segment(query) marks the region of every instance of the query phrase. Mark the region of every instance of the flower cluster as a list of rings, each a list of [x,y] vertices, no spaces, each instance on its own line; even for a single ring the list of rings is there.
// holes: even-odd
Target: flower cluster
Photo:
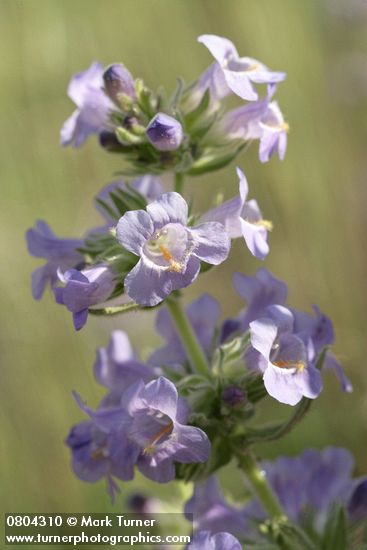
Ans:
[[[367,479],[351,479],[353,463],[349,452],[331,447],[322,452],[306,451],[297,458],[279,458],[274,464],[264,460],[257,468],[251,445],[278,439],[295,427],[322,391],[326,369],[334,371],[344,392],[352,391],[351,383],[330,348],[334,342],[333,322],[314,305],[312,313],[299,311],[287,303],[287,285],[262,267],[252,276],[236,272],[233,277],[234,289],[245,303],[233,317],[222,320],[220,303],[207,292],[185,307],[180,304],[183,290],[201,277],[210,277],[214,269],[229,257],[232,240],[240,238],[253,256],[262,262],[268,256],[271,221],[265,219],[256,200],[249,197],[249,186],[243,170],[236,168],[239,191],[233,198],[214,197],[204,212],[197,210],[194,199],[184,195],[184,176],[195,176],[227,166],[252,140],[259,140],[259,160],[266,163],[276,152],[282,161],[286,152],[288,126],[273,95],[286,74],[268,69],[260,60],[240,56],[231,41],[214,35],[204,35],[198,38],[215,60],[195,82],[187,86],[181,78],[172,96],[150,90],[141,79],[135,79],[124,65],[114,64],[104,69],[98,62],[72,78],[67,92],[77,108],[61,129],[61,144],[80,147],[92,133],[98,135],[102,149],[122,155],[126,177],[106,185],[95,197],[95,206],[102,218],[99,226],[88,230],[83,238],[57,238],[46,223],[40,220],[26,235],[29,254],[47,261],[32,274],[32,294],[38,301],[48,285],[56,302],[71,312],[76,331],[85,326],[89,315],[110,315],[150,309],[154,312],[156,329],[163,341],[143,362],[135,353],[125,332],[114,330],[107,348],[98,348],[94,369],[95,380],[107,390],[96,409],[89,407],[76,392],[74,398],[87,419],[73,426],[65,442],[71,451],[73,471],[79,479],[93,483],[105,478],[112,500],[120,489],[120,482],[133,481],[136,470],[160,484],[176,480],[195,482],[194,493],[184,511],[194,516],[195,534],[187,550],[240,550],[243,543],[247,548],[347,550],[367,541],[367,531],[360,528],[367,516]],[[241,506],[229,505],[219,491],[217,471],[235,459],[245,474],[252,494]],[[272,424],[260,425],[255,414],[267,398],[288,406],[288,419]],[[175,183],[164,185],[157,175],[165,171],[173,172]],[[232,109],[233,99],[243,103]]]
[[[61,133],[61,144],[81,147],[90,134],[98,134],[101,146],[108,150],[122,154],[133,167],[135,172],[145,172],[147,167],[157,172],[169,169],[179,173],[199,174],[229,163],[237,154],[245,143],[255,140],[260,140],[259,155],[261,162],[267,162],[276,151],[282,160],[285,154],[288,128],[277,103],[272,101],[277,85],[286,78],[285,73],[271,71],[260,61],[246,57],[240,57],[234,45],[227,39],[212,35],[204,35],[198,38],[208,49],[215,59],[214,63],[192,84],[186,87],[182,80],[175,92],[168,101],[164,93],[151,91],[141,79],[135,79],[123,64],[114,64],[105,68],[99,63],[95,62],[86,70],[73,77],[68,88],[68,95],[77,108],[64,124]],[[234,109],[226,109],[227,98],[233,95],[246,103]],[[267,85],[267,92],[261,99],[255,85]]]
[[[269,483],[287,515],[296,525],[303,529],[313,544],[312,548],[322,548],[331,535],[332,523],[336,520],[340,522],[338,540],[333,540],[334,544],[345,544],[340,548],[359,548],[361,534],[358,528],[367,516],[367,477],[352,477],[354,463],[353,458],[345,448],[330,447],[320,451],[307,449],[299,457],[279,457],[275,462],[263,461],[261,467]],[[264,522],[261,534],[255,528],[256,524],[266,521],[267,514],[260,502],[253,498],[244,504],[235,507],[227,503],[220,490],[217,478],[213,475],[207,481],[195,484],[193,495],[185,505],[185,513],[195,517],[194,526],[199,535],[204,532],[213,537],[218,534],[249,541],[247,544],[266,543],[269,528]]]

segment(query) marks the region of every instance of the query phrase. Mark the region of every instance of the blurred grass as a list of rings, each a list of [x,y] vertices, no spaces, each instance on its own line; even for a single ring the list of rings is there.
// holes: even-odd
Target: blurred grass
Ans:
[[[296,453],[308,446],[343,445],[355,453],[359,472],[366,472],[367,401],[365,372],[367,311],[365,235],[367,230],[366,205],[366,90],[355,90],[352,83],[342,79],[348,102],[337,93],[334,69],[342,57],[354,52],[366,56],[366,20],[337,17],[328,8],[332,3],[318,0],[260,2],[256,0],[62,0],[1,0],[0,28],[2,42],[0,99],[1,105],[0,163],[2,178],[1,248],[3,256],[1,275],[1,335],[2,375],[0,460],[2,469],[1,491],[5,511],[102,511],[110,509],[102,483],[91,486],[79,482],[70,472],[68,452],[62,441],[72,423],[81,417],[69,393],[75,388],[93,404],[101,394],[93,381],[91,369],[95,348],[106,343],[111,327],[125,328],[143,354],[154,344],[153,315],[107,320],[91,319],[86,329],[75,335],[68,312],[54,305],[51,296],[36,304],[30,296],[29,278],[38,261],[27,257],[23,234],[37,218],[46,219],[60,236],[81,234],[98,219],[91,206],[92,197],[119,167],[119,159],[100,150],[93,138],[80,152],[58,147],[59,128],[74,108],[65,93],[70,76],[97,59],[106,64],[122,60],[135,76],[142,76],[152,88],[162,84],[172,91],[178,74],[191,81],[212,61],[206,50],[195,41],[198,34],[213,33],[230,37],[242,55],[257,57],[274,69],[287,71],[289,77],[276,96],[290,123],[289,149],[284,164],[275,159],[265,166],[258,163],[256,145],[239,162],[249,178],[251,195],[257,198],[267,218],[273,220],[275,229],[271,237],[271,254],[265,265],[289,284],[292,306],[307,308],[315,302],[334,319],[337,340],[336,350],[356,388],[352,395],[342,395],[332,375],[325,376],[325,390],[300,428],[280,442],[257,449],[261,455],[271,457],[280,452]],[[189,289],[192,299],[208,288],[223,302],[223,314],[232,315],[238,310],[238,300],[229,282],[233,269],[253,274],[259,266],[238,242],[233,248],[230,261]],[[204,209],[213,190],[225,189],[227,198],[235,192],[237,184],[233,166],[215,175],[191,181],[188,186]],[[289,410],[270,403],[263,416],[275,407],[281,416]],[[166,492],[173,501],[182,489]],[[153,487],[144,480],[140,487]],[[358,91],[358,102],[352,96]]]

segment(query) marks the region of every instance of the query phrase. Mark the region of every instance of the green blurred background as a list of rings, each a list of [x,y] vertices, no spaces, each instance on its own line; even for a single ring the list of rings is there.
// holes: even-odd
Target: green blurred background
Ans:
[[[59,148],[59,128],[74,108],[65,92],[71,75],[88,67],[94,59],[106,64],[122,60],[135,76],[141,76],[153,88],[161,84],[172,91],[180,74],[189,83],[207,67],[212,59],[204,47],[195,42],[198,34],[211,33],[226,36],[233,40],[241,54],[258,58],[274,69],[287,71],[288,77],[276,96],[291,127],[288,152],[283,163],[274,158],[266,165],[259,164],[256,144],[238,162],[248,176],[252,196],[257,198],[266,217],[274,222],[270,255],[265,264],[278,277],[288,281],[292,306],[308,309],[315,302],[334,319],[337,338],[336,351],[354,385],[354,394],[342,394],[332,374],[325,375],[325,390],[302,425],[285,439],[257,449],[261,456],[273,457],[281,453],[296,454],[308,446],[345,445],[356,455],[357,473],[366,473],[367,406],[366,393],[367,314],[365,237],[367,228],[366,143],[367,72],[366,13],[358,0],[67,0],[2,0],[0,4],[1,68],[1,104],[0,165],[2,184],[1,247],[3,258],[1,272],[1,346],[0,457],[2,472],[0,488],[4,511],[112,511],[102,482],[92,486],[78,481],[70,471],[68,450],[62,442],[72,424],[82,418],[70,394],[75,388],[94,406],[101,394],[91,375],[95,348],[106,344],[111,328],[126,329],[140,352],[145,356],[157,340],[153,332],[153,313],[111,320],[91,318],[83,331],[75,334],[68,311],[54,305],[50,293],[38,304],[31,299],[29,274],[40,263],[27,255],[23,233],[39,218],[47,220],[59,236],[80,235],[99,220],[90,201],[121,165],[120,158],[101,151],[93,137],[80,151]],[[261,263],[251,258],[242,242],[233,246],[229,263],[208,274],[188,290],[187,299],[197,297],[205,288],[223,301],[223,315],[235,315],[240,304],[230,282],[233,269],[253,274]],[[192,180],[188,186],[204,209],[215,191],[223,189],[227,198],[236,193],[237,181],[233,166],[214,175]],[[181,505],[185,490],[178,486],[165,491],[172,507]],[[288,415],[289,409],[270,402],[261,416]],[[139,486],[162,495],[162,488],[141,480]],[[123,496],[134,490],[130,483],[123,490]],[[237,479],[233,471],[228,483]]]

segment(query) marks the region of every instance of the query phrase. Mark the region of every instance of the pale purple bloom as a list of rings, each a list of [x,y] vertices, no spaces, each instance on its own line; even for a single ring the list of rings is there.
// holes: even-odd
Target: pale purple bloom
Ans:
[[[146,132],[147,137],[151,144],[157,149],[161,151],[170,151],[178,149],[182,142],[184,136],[181,123],[176,119],[164,113],[157,113],[149,123]]]
[[[208,294],[203,294],[186,308],[187,317],[200,344],[205,353],[209,358],[214,342],[216,324],[220,315],[220,308],[218,303],[213,297]],[[170,315],[166,307],[159,310],[156,319],[156,328],[158,332],[166,341],[166,345],[158,349],[150,356],[149,361],[150,364],[159,366],[164,365],[180,365],[187,361],[187,355]]]
[[[83,255],[76,250],[83,245],[83,241],[76,239],[61,239],[56,236],[46,222],[42,221],[37,221],[34,228],[29,229],[26,234],[26,238],[28,250],[32,256],[46,259],[47,263],[43,266],[36,269],[32,274],[32,294],[35,300],[40,300],[48,283],[53,288],[58,280],[57,271],[60,269],[65,270],[75,266],[83,261]]]
[[[268,162],[273,154],[277,153],[280,160],[284,160],[287,144],[287,134],[289,130],[289,126],[285,121],[277,102],[271,102],[265,116],[261,119],[260,126],[262,129],[262,133],[260,139],[259,158],[262,163]]]
[[[139,470],[149,478],[159,482],[167,482],[175,478],[174,462],[191,463],[204,462],[209,458],[210,450],[210,443],[205,433],[198,428],[185,425],[189,411],[185,402],[178,397],[177,391],[173,383],[163,376],[145,385],[141,382],[128,390],[122,398],[123,405],[132,418],[128,431],[128,438],[139,447],[140,453],[137,463]]]
[[[204,94],[208,91],[210,96],[209,112],[217,109],[220,105],[221,100],[231,93],[231,91],[227,84],[222,70],[219,64],[215,62],[209,66],[190,90],[185,102],[186,110],[195,109],[203,98]]]
[[[121,465],[130,468],[134,463],[145,476],[158,482],[168,482],[175,478],[175,462],[190,463],[203,462],[208,459],[210,451],[210,443],[205,433],[198,428],[185,425],[189,411],[185,401],[180,398],[173,383],[165,378],[161,377],[146,384],[141,380],[132,385],[123,393],[120,405],[116,406],[103,406],[95,412],[85,406],[78,397],[79,406],[91,417],[93,423],[101,430],[111,435],[117,432],[126,445],[124,451],[129,459],[126,463]]]
[[[245,508],[238,509],[226,503],[220,490],[215,476],[211,476],[207,481],[201,482],[195,484],[193,495],[187,502],[184,510],[187,517],[193,516],[194,525],[194,529],[199,531],[206,530],[216,533],[222,531],[228,531],[239,537],[248,536],[250,527],[249,522],[249,517]]]
[[[112,64],[104,70],[103,76],[104,86],[106,93],[110,98],[113,101],[119,105],[119,97],[123,96],[127,96],[134,100],[136,96],[135,89],[134,80],[131,74],[123,64]]]
[[[79,271],[75,269],[71,269],[63,273],[59,272],[59,279],[66,286],[55,288],[54,290],[56,302],[66,306],[73,314],[74,329],[79,330],[87,323],[88,311],[89,307],[95,305],[105,302],[110,296],[116,285],[116,276],[106,265],[102,264]]]
[[[269,252],[269,247],[267,241],[268,230],[272,229],[272,224],[268,221],[263,219],[262,215],[256,200],[253,199],[246,201],[249,189],[245,174],[237,167],[237,174],[239,178],[239,196],[233,198],[206,213],[201,219],[201,221],[216,221],[222,223],[231,238],[243,237],[251,253],[259,259],[263,260]]]
[[[324,348],[333,344],[335,339],[333,326],[331,320],[324,314],[320,310],[317,306],[313,306],[314,316],[302,311],[292,310],[295,322],[294,325],[294,331],[304,342],[308,349],[310,360],[316,361],[319,355]],[[323,364],[323,368],[333,370],[341,385],[342,390],[349,393],[353,391],[352,384],[346,376],[342,367],[331,352],[327,350]]]
[[[265,473],[285,512],[291,520],[302,524],[305,520],[309,526],[311,517],[313,526],[318,532],[322,532],[328,513],[332,505],[338,502],[348,506],[349,516],[352,521],[367,518],[366,478],[360,479],[351,478],[354,462],[351,453],[346,449],[334,447],[329,447],[321,451],[308,449],[299,456],[295,457],[281,457],[274,461],[262,461],[261,466]],[[260,505],[253,507],[252,502],[246,511],[259,519],[266,517]]]
[[[160,179],[156,176],[147,174],[136,178],[131,181],[128,186],[126,182],[122,180],[117,180],[106,185],[98,194],[95,199],[96,208],[105,219],[109,226],[114,226],[119,217],[119,213],[110,196],[110,193],[119,190],[127,192],[129,191],[129,186],[142,195],[146,199],[148,203],[154,201],[162,194],[164,190]],[[106,209],[101,206],[98,201],[103,201],[108,207],[111,212],[107,212]],[[114,215],[112,217],[112,211]]]
[[[242,550],[242,546],[238,540],[231,534],[226,532],[221,532],[213,534],[208,531],[201,531],[194,535],[192,542],[187,546],[187,550]]]
[[[286,77],[285,73],[271,71],[263,64],[255,59],[244,57],[241,58],[232,42],[228,39],[213,35],[203,35],[198,38],[198,41],[204,44],[219,64],[223,72],[227,84],[233,93],[246,100],[253,101],[258,100],[258,94],[254,88],[253,84],[274,84],[283,81]]]
[[[262,268],[257,271],[255,276],[249,276],[239,273],[235,273],[233,277],[234,288],[247,303],[247,308],[235,319],[227,319],[223,324],[221,335],[221,341],[223,342],[235,332],[248,330],[250,322],[265,315],[267,311],[267,306],[278,304],[283,305],[286,303],[288,290],[286,283],[277,279],[265,268]]]
[[[204,223],[192,228],[187,226],[188,218],[188,205],[178,193],[172,192],[163,194],[155,201],[147,205],[146,210],[128,211],[119,221],[117,227],[117,240],[127,250],[140,257],[139,262],[127,276],[124,282],[126,293],[140,305],[153,306],[159,303],[174,290],[188,286],[195,280],[199,273],[201,260],[214,265],[220,264],[227,258],[230,247],[230,241],[224,228],[220,223],[214,222]]]
[[[256,369],[263,373],[264,386],[270,395],[282,403],[292,405],[296,405],[304,396],[310,399],[316,398],[322,390],[322,380],[320,372],[309,360],[308,351],[304,343],[299,337],[292,333],[293,325],[293,317],[291,312],[282,306],[271,306],[267,312],[267,316],[251,322],[250,327],[251,347],[246,354],[246,364],[251,369]]]
[[[242,328],[247,329],[250,322],[265,315],[267,307],[273,305],[285,305],[287,298],[288,291],[286,283],[276,278],[265,268],[262,268],[257,271],[255,276],[249,276],[239,273],[235,273],[233,278],[234,286],[239,295],[246,301],[247,307],[240,318]]]
[[[109,115],[110,111],[114,109],[114,105],[103,90],[103,66],[99,63],[94,62],[86,71],[76,74],[71,80],[68,89],[68,95],[72,101],[76,104],[77,108],[64,124],[61,131],[61,144],[79,147],[84,143],[90,134],[97,133],[110,128]]]
[[[139,361],[134,352],[127,334],[122,331],[116,330],[112,332],[110,340],[106,348],[98,348],[96,354],[96,360],[94,366],[94,374],[97,381],[109,390],[108,397],[104,399],[104,404],[115,402],[121,398],[123,391],[136,382],[140,380],[147,382],[156,376],[153,369]]]
[[[76,476],[83,481],[93,483],[98,481],[103,478],[106,478],[108,491],[113,501],[116,493],[119,490],[113,478],[115,477],[126,482],[134,478],[134,468],[137,452],[136,448],[132,448],[126,436],[126,432],[122,426],[117,430],[108,432],[104,431],[92,421],[88,421],[79,423],[72,428],[65,442],[72,451],[72,467]]]

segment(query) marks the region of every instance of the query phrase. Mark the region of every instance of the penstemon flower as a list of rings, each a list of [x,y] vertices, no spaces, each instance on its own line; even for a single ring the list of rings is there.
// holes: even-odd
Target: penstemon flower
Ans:
[[[258,95],[253,86],[254,83],[259,84],[273,84],[283,81],[286,77],[285,73],[271,71],[263,64],[255,59],[247,57],[240,57],[233,43],[228,39],[214,35],[201,35],[197,40],[205,45],[221,67],[226,83],[233,93],[245,100],[253,101],[258,99]]]
[[[46,222],[42,221],[38,221],[34,228],[29,229],[26,234],[27,245],[29,253],[33,256],[46,259],[47,263],[43,266],[35,270],[32,274],[32,291],[33,297],[37,300],[41,299],[47,285],[50,284],[51,288],[54,288],[58,280],[58,269],[66,269],[74,267],[78,264],[83,261],[83,255],[77,250],[84,242],[78,239],[61,239],[56,237]]]
[[[192,228],[188,226],[188,206],[184,199],[177,193],[172,192],[161,195],[158,199],[147,206],[146,211],[140,210],[128,212],[119,220],[116,230],[117,241],[127,250],[140,257],[139,261],[132,271],[126,276],[124,284],[127,294],[139,304],[146,306],[153,306],[159,303],[174,290],[188,286],[197,278],[200,268],[200,260],[215,265],[222,263],[228,255],[230,247],[229,238],[222,224],[215,222],[207,222]]]
[[[257,203],[254,199],[247,201],[248,190],[248,184],[244,173],[237,167],[237,173],[239,180],[239,196],[223,203],[219,206],[209,211],[202,217],[202,221],[217,221],[223,224],[231,238],[243,237],[251,253],[258,258],[263,260],[269,252],[269,247],[267,241],[267,237],[268,231],[272,229],[272,224],[268,220],[264,220]]]
[[[82,146],[90,134],[97,133],[110,127],[109,118],[109,112],[113,108],[113,104],[104,92],[102,88],[103,82],[103,68],[101,64],[95,62],[85,71],[74,76],[70,82],[68,89],[68,95],[77,106],[77,110],[67,119],[62,128],[61,133],[61,144],[65,146],[70,145],[77,147]]]

